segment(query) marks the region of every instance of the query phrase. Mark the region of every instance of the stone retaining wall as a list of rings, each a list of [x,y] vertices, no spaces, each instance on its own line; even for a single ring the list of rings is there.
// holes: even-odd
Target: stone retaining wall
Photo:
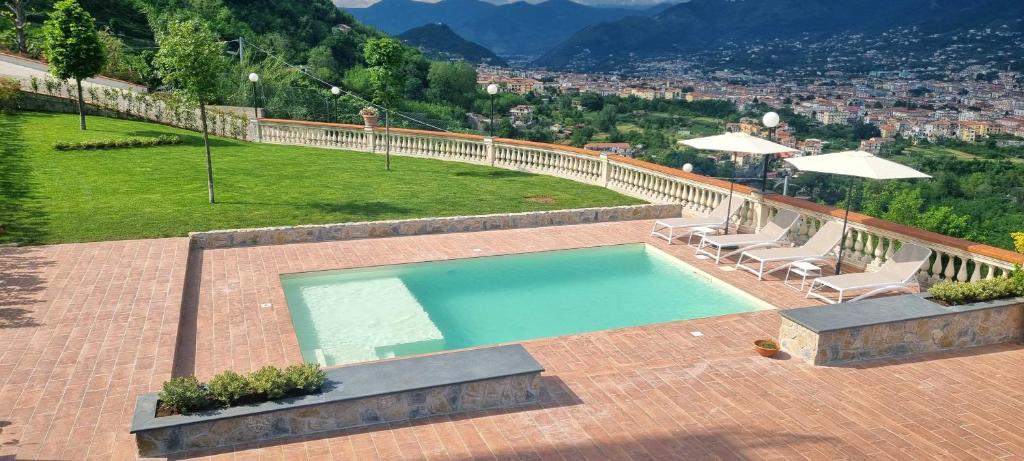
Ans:
[[[815,365],[838,365],[873,359],[902,357],[931,352],[962,349],[979,346],[1020,341],[1024,335],[1024,300],[1016,300],[992,304],[1003,304],[977,309],[960,305],[961,310],[941,315],[827,331],[816,332],[787,318],[782,319],[779,336],[782,349],[789,353]]]
[[[189,234],[194,246],[205,249],[342,240],[495,230],[620,221],[655,219],[681,216],[682,205],[641,205],[485,215],[331,224],[197,232]]]

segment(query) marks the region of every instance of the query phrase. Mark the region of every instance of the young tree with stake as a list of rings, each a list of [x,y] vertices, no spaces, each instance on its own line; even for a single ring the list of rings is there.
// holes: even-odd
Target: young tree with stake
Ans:
[[[364,46],[364,58],[369,67],[370,83],[373,90],[373,102],[384,107],[384,111],[386,135],[385,161],[386,169],[390,170],[390,125],[389,121],[390,109],[398,103],[401,95],[400,90],[403,86],[404,78],[401,70],[405,62],[405,50],[399,41],[389,36],[367,40]]]
[[[82,80],[96,76],[104,66],[105,58],[102,46],[96,28],[94,19],[74,0],[62,0],[56,4],[44,25],[44,53],[48,61],[50,73],[60,80],[75,79],[77,86],[77,95],[81,130],[86,130],[86,124]]]
[[[154,64],[165,83],[172,85],[180,96],[194,103],[198,102],[206,156],[209,203],[215,203],[214,182],[207,123],[206,106],[213,98],[218,80],[225,70],[226,62],[223,53],[223,44],[219,38],[206,23],[198,19],[171,21],[157,37],[160,48],[154,60]]]

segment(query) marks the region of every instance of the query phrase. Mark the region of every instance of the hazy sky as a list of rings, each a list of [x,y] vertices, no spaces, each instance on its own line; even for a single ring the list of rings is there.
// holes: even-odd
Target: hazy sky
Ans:
[[[668,0],[571,0],[578,3],[595,6],[639,5],[653,5],[666,2]],[[335,4],[341,7],[362,7],[371,5],[380,0],[334,0]],[[483,0],[496,4],[504,4],[522,0]],[[531,3],[539,3],[544,0],[525,0]],[[425,1],[430,3],[434,3],[441,0],[416,0],[419,1]]]

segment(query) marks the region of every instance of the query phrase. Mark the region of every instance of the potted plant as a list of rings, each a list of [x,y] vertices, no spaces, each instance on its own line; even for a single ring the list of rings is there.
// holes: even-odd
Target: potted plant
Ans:
[[[755,350],[763,357],[771,357],[778,353],[779,349],[779,346],[777,342],[771,339],[761,339],[754,341]]]
[[[360,114],[364,120],[364,124],[368,127],[376,127],[378,123],[379,115],[377,109],[371,106],[367,106],[360,110]]]

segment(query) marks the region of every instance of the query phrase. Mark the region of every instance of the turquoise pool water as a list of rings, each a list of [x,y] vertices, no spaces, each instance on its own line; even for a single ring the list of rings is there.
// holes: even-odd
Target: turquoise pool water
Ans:
[[[644,244],[615,246],[300,274],[282,275],[282,283],[304,360],[333,365],[445,350],[757,310],[764,305],[725,283],[711,279],[674,258]]]

